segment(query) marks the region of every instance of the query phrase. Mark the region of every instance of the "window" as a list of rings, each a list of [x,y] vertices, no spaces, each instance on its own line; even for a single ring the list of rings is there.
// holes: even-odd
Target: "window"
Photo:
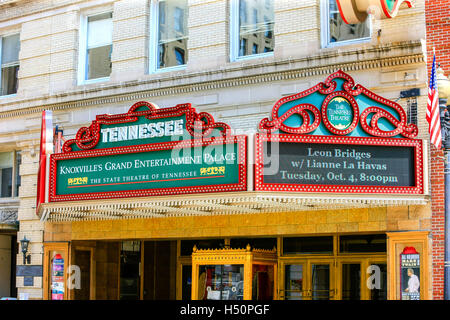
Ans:
[[[156,39],[151,42],[150,54],[151,62],[151,72],[155,72],[159,69],[182,66],[186,65],[188,57],[187,43],[188,39],[187,26],[187,0],[162,0],[154,2],[152,9],[153,13],[152,18],[153,24],[151,28],[153,33],[151,38]]]
[[[239,15],[240,23],[247,23],[247,10],[246,1],[239,1]]]
[[[408,125],[409,123],[417,125],[418,123],[417,121],[418,117],[417,98],[418,97],[409,97],[407,100],[407,121]]]
[[[184,10],[178,7],[175,7],[174,12],[174,26],[175,32],[184,33]]]
[[[222,248],[225,246],[224,241],[224,239],[205,239],[201,240],[182,240],[181,242],[180,255],[183,256],[189,256],[192,254],[194,245],[199,249],[203,249]]]
[[[272,38],[273,24],[271,24],[269,20],[265,15],[264,20],[265,28],[264,37],[272,39],[270,38]]]
[[[19,152],[2,152],[0,155],[0,198],[6,198],[17,197],[20,185],[20,180],[19,169],[21,162],[21,156]]]
[[[275,238],[231,238],[230,241],[230,247],[232,248],[241,249],[245,249],[248,243],[249,245],[250,243],[251,248],[262,249],[273,250],[271,249],[277,248],[277,239]]]
[[[255,8],[253,8],[253,24],[255,27],[258,23],[258,10]],[[246,0],[241,0],[244,1]]]
[[[386,234],[372,234],[370,235],[347,235],[339,237],[339,251],[342,253],[357,253],[378,252],[382,253],[386,252]]]
[[[1,67],[0,73],[1,79],[0,95],[8,95],[17,93],[18,83],[19,58],[20,44],[20,37],[18,33],[14,35],[6,36],[0,38],[0,45]]]
[[[370,17],[368,17],[364,23],[348,25],[343,20],[340,15],[336,0],[321,0],[321,9],[322,31],[322,47],[327,47],[339,44],[351,43],[354,42],[369,41],[371,36],[371,28]]]
[[[199,300],[243,300],[244,296],[244,264],[234,264],[232,265],[203,265],[199,266],[199,276],[198,283],[207,283],[207,286],[200,286],[199,291]]]
[[[184,61],[185,55],[185,54],[184,50],[179,48],[175,48],[176,62],[177,60],[178,65],[184,65],[185,63],[185,59]]]
[[[96,79],[104,80],[110,76],[112,67],[111,59],[112,47],[112,12],[89,16],[84,19],[84,28],[82,28],[82,33],[80,37],[80,43],[83,47],[80,50],[80,64],[79,82],[81,83]]]
[[[257,54],[258,52],[258,45],[257,44],[253,44],[252,53],[253,54]]]
[[[310,254],[321,253],[328,254],[333,253],[333,236],[316,236],[314,237],[289,237],[283,238],[283,254]]]
[[[274,25],[274,15],[273,2],[264,0],[232,0],[231,5],[230,32],[231,39],[230,42],[230,52],[231,62],[246,56],[252,56],[270,53],[274,51],[274,39],[273,35]]]

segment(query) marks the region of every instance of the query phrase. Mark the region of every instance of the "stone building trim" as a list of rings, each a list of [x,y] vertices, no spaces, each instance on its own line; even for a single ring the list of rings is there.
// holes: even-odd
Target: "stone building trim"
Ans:
[[[258,84],[266,82],[277,81],[282,81],[309,77],[329,75],[330,70],[336,70],[340,69],[346,72],[351,72],[381,68],[397,67],[403,65],[407,65],[425,63],[425,58],[423,54],[412,54],[403,56],[365,60],[364,61],[324,65],[313,67],[306,67],[290,70],[275,72],[268,72],[264,74],[237,77],[217,80],[198,82],[194,85],[188,84],[194,81],[191,77],[210,77],[214,73],[210,72],[199,73],[195,75],[191,74],[164,79],[137,80],[109,86],[103,85],[99,87],[68,93],[75,100],[57,103],[51,102],[47,103],[42,100],[35,99],[31,102],[23,101],[14,101],[10,103],[17,108],[14,110],[8,110],[0,113],[0,119],[23,116],[40,112],[45,109],[52,110],[63,110],[75,108],[81,108],[120,102],[125,102],[149,99],[156,97],[184,94],[188,93]],[[126,88],[131,91],[133,86],[152,85],[156,86],[159,84],[163,85],[167,82],[167,86],[152,89],[152,88],[133,92],[115,95],[108,95],[98,98],[89,98],[81,100],[79,95],[85,95],[89,93],[95,93],[110,90]],[[58,99],[61,100],[62,96],[57,94],[49,98],[54,100]],[[258,72],[258,66],[253,65],[254,73]],[[224,72],[231,73],[237,70],[228,70]],[[175,81],[182,84],[174,84]],[[28,106],[32,104],[40,106]]]
[[[18,202],[13,201],[11,202],[6,202],[8,203],[2,202],[0,204],[0,232],[6,230],[10,230],[17,231],[18,229],[18,209],[19,207]]]

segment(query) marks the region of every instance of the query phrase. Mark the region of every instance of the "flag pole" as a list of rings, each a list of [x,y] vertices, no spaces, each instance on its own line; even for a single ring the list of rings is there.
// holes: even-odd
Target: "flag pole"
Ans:
[[[449,230],[450,226],[450,116],[447,107],[447,99],[438,97],[440,114],[440,118],[442,141],[442,148],[444,155],[444,210],[445,208],[444,215],[444,300],[450,300],[450,234]],[[435,61],[435,49],[433,46],[433,55]],[[436,84],[436,95],[438,95],[438,89]],[[435,64],[433,68],[437,68]],[[442,80],[437,76],[438,80]]]
[[[444,232],[445,240],[444,267],[444,300],[450,300],[450,236],[449,232],[450,222],[450,151],[449,146],[450,142],[449,136],[449,132],[447,131],[447,133],[443,132],[443,136],[445,140],[443,141],[444,163],[444,176],[445,190],[444,199],[445,203]],[[440,109],[444,110],[441,114],[442,131],[448,130],[446,127],[450,124],[448,116],[445,115],[446,103],[446,99],[439,99]]]
[[[449,83],[443,73],[441,67],[437,71],[436,60],[436,51],[433,46],[433,59],[428,90],[428,97],[426,117],[429,125],[430,140],[437,150],[442,150],[444,155],[444,271],[444,277],[443,281],[444,289],[444,300],[450,300],[450,233],[449,229],[450,225],[450,115],[447,108],[447,98],[444,93],[440,98],[438,87],[445,88]]]

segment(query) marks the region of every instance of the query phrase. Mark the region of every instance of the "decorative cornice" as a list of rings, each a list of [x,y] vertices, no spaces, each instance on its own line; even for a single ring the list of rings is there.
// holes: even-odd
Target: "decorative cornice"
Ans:
[[[279,192],[275,193],[267,192],[231,192],[226,193],[194,194],[190,195],[158,196],[137,198],[111,199],[84,201],[79,201],[42,204],[39,209],[39,215],[42,221],[58,222],[65,221],[106,220],[144,218],[157,218],[187,216],[202,216],[269,213],[295,211],[329,210],[391,206],[426,205],[429,201],[429,195],[379,195],[367,194],[363,195],[327,193],[320,194]]]
[[[368,50],[356,51],[340,53],[335,51],[319,55],[310,59],[319,61],[326,59],[328,63],[316,66],[308,66],[278,71],[269,72],[262,74],[258,73],[261,67],[276,66],[278,70],[285,66],[287,67],[300,60],[255,64],[246,67],[240,66],[233,69],[200,72],[183,75],[178,74],[162,79],[150,79],[130,81],[112,85],[86,89],[77,92],[69,93],[75,99],[56,103],[46,103],[42,97],[28,101],[13,101],[10,105],[18,105],[30,103],[37,105],[20,109],[8,110],[0,113],[0,119],[22,116],[39,113],[43,110],[64,110],[116,103],[125,103],[142,100],[152,100],[156,97],[177,95],[212,90],[279,81],[327,75],[332,71],[340,69],[347,72],[393,67],[412,64],[425,63],[425,56],[421,53],[413,53],[394,57],[378,58],[334,64],[334,56],[355,54],[360,53],[367,54]],[[130,87],[130,92],[119,94],[111,94],[100,97],[84,98],[79,99],[74,96],[84,96],[88,93],[93,93],[108,90],[114,90]],[[253,69],[255,74],[245,76],[225,78],[226,74],[247,69]],[[153,84],[155,88],[132,91],[133,87]],[[417,47],[414,42],[401,48]],[[56,93],[53,97],[63,99],[62,95]],[[380,47],[377,52],[382,53],[386,48]],[[202,77],[209,79],[196,81],[195,78]],[[182,84],[173,85],[174,81]],[[166,87],[160,87],[166,83]],[[210,80],[215,77],[219,79]],[[221,71],[222,75],[218,76]]]
[[[210,259],[217,259],[218,254],[222,255],[225,254],[233,256],[234,258],[240,255],[254,255],[257,257],[276,258],[276,248],[270,249],[266,249],[252,248],[249,243],[245,248],[226,248],[204,249],[198,249],[196,245],[194,245],[193,250],[193,254],[192,254],[195,259],[202,260],[199,256],[203,256],[203,258]]]
[[[7,4],[11,4],[19,2],[21,0],[0,0],[0,6],[7,5]]]

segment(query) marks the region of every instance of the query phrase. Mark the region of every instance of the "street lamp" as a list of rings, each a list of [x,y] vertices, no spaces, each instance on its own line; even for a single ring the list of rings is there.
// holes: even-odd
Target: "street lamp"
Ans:
[[[448,103],[450,104],[450,80],[445,77],[444,72],[440,66],[438,67],[436,80],[438,89],[441,128],[442,138],[442,143],[445,161],[444,171],[445,183],[445,192],[444,196],[445,202],[445,212],[444,233],[445,237],[444,266],[444,300],[450,300],[450,236],[449,232],[450,222],[450,115]]]
[[[30,240],[26,238],[26,236],[24,236],[24,237],[21,241],[20,239],[22,249],[23,257],[23,263],[25,266],[28,262],[29,265],[31,262],[31,255],[27,255],[28,249],[29,244]]]

